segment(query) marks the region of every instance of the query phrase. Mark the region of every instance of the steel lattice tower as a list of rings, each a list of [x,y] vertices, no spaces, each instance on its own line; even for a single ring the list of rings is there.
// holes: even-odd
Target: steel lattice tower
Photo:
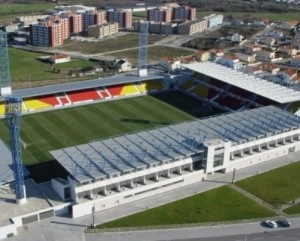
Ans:
[[[7,95],[11,94],[10,74],[9,61],[8,57],[7,38],[7,33],[2,31],[0,31],[0,95]]]
[[[138,62],[139,77],[140,76],[147,76],[147,66],[148,48],[148,33],[149,23],[147,22],[141,22],[140,24],[139,43]]]
[[[15,184],[15,190],[17,203],[22,203],[26,201],[26,195],[24,179],[22,159],[21,149],[20,142],[20,122],[21,114],[22,98],[9,96],[5,98],[5,116],[9,129],[10,139],[10,143],[12,156],[13,168]]]

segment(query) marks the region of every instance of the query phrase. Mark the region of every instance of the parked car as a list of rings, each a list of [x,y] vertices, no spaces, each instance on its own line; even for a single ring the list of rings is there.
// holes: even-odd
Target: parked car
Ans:
[[[264,223],[265,225],[271,228],[277,228],[278,226],[276,222],[272,220],[265,220]]]
[[[279,219],[281,220],[277,220],[278,225],[282,227],[290,227],[291,226],[291,222],[289,220],[285,219]]]

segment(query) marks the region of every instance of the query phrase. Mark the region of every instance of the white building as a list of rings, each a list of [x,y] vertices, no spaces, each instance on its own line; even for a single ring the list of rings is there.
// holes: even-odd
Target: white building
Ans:
[[[182,123],[148,131],[122,136],[61,149],[49,152],[69,173],[69,178],[63,182],[54,181],[52,186],[63,199],[70,196],[73,201],[72,212],[72,217],[75,218],[91,214],[93,209],[97,212],[194,183],[207,178],[207,174],[219,171],[226,173],[273,159],[300,150],[300,117],[276,107],[270,106],[250,110]]]
[[[219,14],[211,14],[211,15],[204,17],[207,19],[207,23],[208,23],[207,27],[210,28],[214,27],[223,23],[223,15]]]

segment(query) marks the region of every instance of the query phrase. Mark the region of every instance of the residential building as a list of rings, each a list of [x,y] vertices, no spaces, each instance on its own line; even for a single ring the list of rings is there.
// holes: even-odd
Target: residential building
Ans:
[[[94,37],[101,38],[108,36],[113,35],[119,32],[119,28],[118,23],[105,23],[107,24],[97,25],[93,25],[88,27],[88,36]]]
[[[195,53],[195,59],[200,62],[205,62],[209,60],[210,60],[211,56],[211,53],[209,51],[201,50],[197,50]]]
[[[233,55],[225,54],[227,55],[225,55],[218,60],[218,63],[224,66],[234,69],[239,69],[241,66],[241,64],[238,58]]]
[[[254,63],[256,60],[256,54],[250,54],[236,53],[235,56],[240,60],[244,62],[250,63]]]
[[[288,56],[292,57],[297,55],[297,51],[294,47],[290,46],[280,46],[279,48],[278,46],[277,52],[280,53],[284,54]]]
[[[192,21],[196,19],[196,8],[192,8],[187,6],[180,6],[182,7],[177,7],[173,8],[173,20],[187,20]]]
[[[208,23],[207,27],[210,28],[214,27],[223,23],[223,15],[219,14],[212,14],[204,18],[208,19],[207,20],[207,24]]]
[[[22,16],[16,17],[15,22],[21,26],[24,27],[29,27],[30,24],[37,24],[39,20],[44,19],[48,16],[46,15],[32,15],[30,16]]]
[[[166,23],[162,22],[161,25],[161,34],[172,34],[176,32],[177,32],[177,24],[175,23]]]
[[[274,30],[271,30],[268,32],[268,36],[271,37],[275,38],[279,38],[283,37],[283,32],[273,29]]]
[[[49,61],[53,63],[54,64],[56,64],[68,62],[71,60],[69,56],[65,54],[57,53],[59,54],[55,54],[50,57]]]
[[[87,11],[83,13],[83,26],[84,30],[87,30],[89,26],[97,24],[98,25],[100,25],[106,23],[106,12],[104,11],[99,11],[93,10],[95,11]]]
[[[63,36],[62,31],[63,27],[61,22],[54,22],[50,20],[46,20],[37,24],[31,25],[30,26],[30,43],[35,46],[53,47],[62,45],[63,43]]]
[[[291,60],[291,65],[296,67],[300,67],[300,57],[296,57]]]
[[[180,59],[172,57],[167,57],[162,60],[161,60],[159,64],[160,64],[165,71],[169,72],[173,72],[177,70],[178,69],[180,69],[181,65],[181,63]]]
[[[271,52],[263,50],[260,50],[255,52],[256,56],[256,58],[261,60],[270,61],[275,58],[275,52]]]
[[[255,52],[260,51],[262,50],[261,46],[253,44],[244,44],[241,49],[241,52],[248,54],[251,54]]]
[[[150,21],[152,22],[149,22],[149,30],[148,28],[149,33],[157,34],[161,34],[161,22],[154,21]]]
[[[230,33],[232,34],[228,34],[225,39],[232,42],[241,42],[244,38],[245,37],[237,33]]]
[[[272,47],[275,43],[275,39],[271,37],[266,37],[261,39],[260,38],[259,43],[260,43],[264,45]]]
[[[70,25],[70,34],[77,34],[82,32],[83,30],[83,16],[82,14],[74,13],[68,13]]]
[[[203,20],[199,20],[189,21],[185,22],[178,25],[178,34],[183,35],[190,35],[201,32],[205,31],[207,28],[207,19],[201,19]]]
[[[60,34],[61,34],[63,39],[65,39],[69,38],[70,34],[70,26],[69,17],[64,15],[59,15],[61,16],[55,15],[53,15],[47,18],[47,19],[55,23],[60,23],[61,25],[61,33],[57,33]]]
[[[107,11],[107,21],[110,22],[116,22],[119,24],[119,28],[131,28],[132,26],[132,12],[130,11],[124,11],[121,10],[117,11]]]
[[[113,68],[119,72],[124,72],[132,70],[132,67],[130,62],[125,59],[121,59],[117,58],[119,59],[114,60],[111,65],[112,65]]]
[[[259,67],[264,71],[269,73],[273,75],[277,74],[280,70],[280,67],[278,65],[271,63],[267,62],[263,62],[265,63],[261,63]]]
[[[161,8],[154,8],[156,9],[151,9],[147,11],[147,20],[149,21],[164,22],[168,23],[172,21],[172,9],[170,8],[165,9]]]

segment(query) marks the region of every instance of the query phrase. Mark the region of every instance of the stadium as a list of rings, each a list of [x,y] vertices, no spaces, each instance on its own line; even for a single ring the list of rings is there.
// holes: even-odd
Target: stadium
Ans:
[[[69,212],[75,218],[97,212],[204,180],[215,172],[226,173],[280,157],[292,152],[300,151],[300,119],[299,115],[300,101],[299,91],[265,81],[232,69],[210,62],[183,64],[181,72],[173,77],[159,72],[145,76],[131,75],[123,75],[102,79],[13,91],[13,95],[22,98],[22,117],[25,121],[21,127],[21,141],[24,161],[29,164],[53,160],[56,164],[55,168],[38,170],[40,176],[49,175],[45,183],[38,184],[38,180],[29,179],[36,175],[29,165],[25,171],[26,179],[27,202],[21,205],[22,212],[4,215],[13,220],[13,224],[7,225],[1,230],[4,234],[17,232],[17,227],[52,216]],[[7,190],[13,178],[10,153],[7,147],[8,133],[3,130],[1,134],[4,140],[1,144],[1,161],[5,175],[1,175],[2,190]],[[30,193],[38,185],[48,203],[37,207]],[[0,116],[5,114],[4,97],[0,99]],[[115,116],[123,125],[117,125],[109,116]],[[189,117],[183,111],[191,107]],[[68,112],[68,121],[64,123],[64,115]],[[56,116],[56,121],[51,120],[51,114]],[[73,126],[73,130],[68,130],[68,126]],[[32,210],[27,206],[36,206]],[[98,115],[97,110],[104,110]],[[144,99],[152,97],[148,102]],[[123,101],[122,106],[116,106]]]

